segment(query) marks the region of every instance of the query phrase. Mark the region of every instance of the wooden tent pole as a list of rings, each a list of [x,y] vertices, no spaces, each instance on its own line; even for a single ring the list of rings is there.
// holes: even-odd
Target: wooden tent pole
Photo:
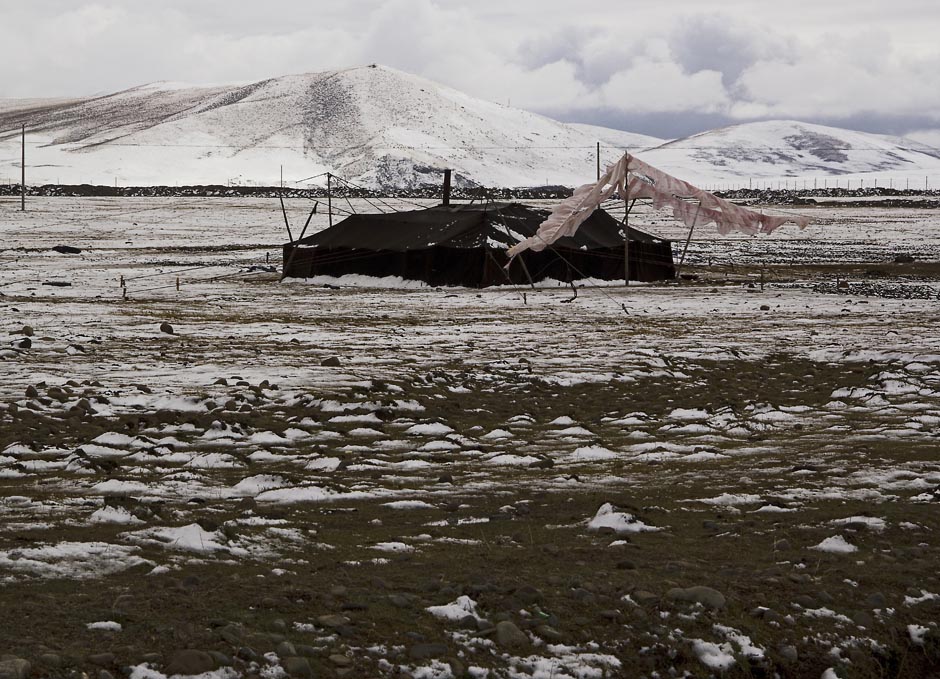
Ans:
[[[21,211],[25,211],[26,187],[26,178],[25,133],[25,122],[22,126],[21,149]]]
[[[625,239],[624,248],[624,266],[625,270],[624,275],[625,283],[625,287],[629,287],[630,275],[629,248],[629,214],[630,210],[629,199],[629,181],[623,182],[627,188],[624,198],[625,209],[624,224],[624,235]],[[629,160],[625,172],[627,179],[629,178]]]
[[[286,262],[282,268],[282,274],[280,280],[283,281],[289,271],[295,257],[298,246],[292,241],[290,255]],[[298,242],[303,239],[306,231],[317,209],[318,202],[315,202],[313,209],[308,217],[299,237],[297,241]]]
[[[698,207],[691,226],[681,255],[679,264],[676,271],[677,278],[679,277],[690,242],[697,220],[701,207],[701,202]]]
[[[327,172],[327,187],[328,209],[328,215],[329,225],[331,228],[333,224],[332,219],[332,208],[331,185],[331,173]]]

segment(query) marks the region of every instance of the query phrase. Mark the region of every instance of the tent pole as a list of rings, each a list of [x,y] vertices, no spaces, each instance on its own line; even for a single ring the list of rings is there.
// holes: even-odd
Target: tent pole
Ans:
[[[22,126],[21,149],[21,211],[25,211],[26,187],[26,178],[25,133],[25,122]]]
[[[625,190],[627,195],[624,196],[625,213],[624,220],[624,235],[625,239],[624,246],[624,271],[625,287],[629,287],[630,275],[629,248],[629,214],[630,210],[629,199],[629,182],[625,180],[624,184],[627,188]],[[629,178],[629,160],[625,172],[625,177]]]
[[[676,277],[680,275],[683,264],[697,220],[701,207],[701,202],[698,207],[691,226],[681,255],[679,264],[676,270]]]
[[[327,189],[328,209],[328,213],[329,225],[331,228],[333,224],[332,219],[332,209],[331,186],[331,173],[327,172]]]
[[[292,239],[290,256],[282,268],[282,274],[280,279],[282,282],[287,275],[296,254],[297,246]],[[318,202],[316,202],[305,224],[297,241],[298,242],[302,240],[314,214],[316,213]]]
[[[601,173],[600,148],[600,143],[598,140],[596,148],[596,165],[597,181],[601,180],[600,179]]]

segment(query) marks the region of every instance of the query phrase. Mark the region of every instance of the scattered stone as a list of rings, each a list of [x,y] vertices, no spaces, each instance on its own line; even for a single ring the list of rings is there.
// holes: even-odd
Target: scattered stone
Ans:
[[[515,595],[523,604],[531,604],[543,602],[544,597],[541,591],[530,585],[524,585],[515,591]]]
[[[79,254],[83,251],[81,249],[73,246],[63,245],[57,245],[51,248],[52,251],[62,254]]]
[[[412,646],[409,650],[409,657],[414,660],[424,660],[434,658],[442,657],[448,654],[449,650],[446,644],[440,643],[422,643]]]
[[[561,643],[564,639],[564,635],[555,628],[548,625],[539,625],[534,630],[537,635],[547,642],[556,643]]]
[[[248,662],[256,661],[258,658],[258,654],[251,648],[246,646],[242,646],[237,649],[235,653],[235,657]]]
[[[666,599],[677,601],[683,601],[691,603],[698,603],[709,608],[718,610],[724,608],[726,601],[724,595],[712,588],[705,586],[696,586],[685,589],[681,588],[673,588],[666,592]]]
[[[176,333],[175,332],[173,326],[169,323],[165,321],[161,323],[159,328],[161,332],[172,335]]]
[[[325,359],[321,362],[321,367],[341,367],[341,362],[338,356],[332,356]]]
[[[529,646],[530,642],[528,636],[524,633],[511,621],[502,621],[496,624],[496,640],[499,645],[506,648],[516,648]]]
[[[795,646],[789,645],[783,645],[778,648],[778,652],[781,658],[787,662],[792,663],[796,663],[799,658],[798,652]]]
[[[242,630],[238,627],[234,625],[226,625],[226,626],[219,628],[216,632],[220,639],[236,647],[240,642],[242,638]]]
[[[868,612],[862,611],[856,611],[852,616],[852,620],[857,626],[869,629],[873,628],[874,624],[874,619]]]
[[[291,642],[287,641],[281,641],[277,646],[275,651],[279,657],[297,656],[298,654],[294,646]]]
[[[879,592],[875,592],[869,596],[866,600],[868,606],[873,609],[884,609],[887,605],[887,600],[883,593]]]
[[[0,661],[0,679],[26,679],[30,673],[31,669],[31,664],[26,660],[9,656],[7,660]]]
[[[24,325],[20,331],[20,334],[29,337],[34,335],[34,331],[32,327],[28,325]]]
[[[167,676],[176,674],[187,675],[196,675],[211,671],[216,668],[216,664],[213,658],[207,652],[196,650],[188,649],[175,652],[172,656],[166,668],[166,672]]]
[[[314,673],[308,659],[303,657],[294,656],[282,658],[282,668],[292,677],[300,677],[306,679],[314,677]]]
[[[659,597],[654,593],[644,590],[637,590],[631,594],[634,601],[636,601],[638,605],[646,607],[654,605],[659,602]]]
[[[63,664],[63,659],[57,653],[45,653],[39,656],[39,659],[42,664],[48,667],[55,668],[60,668]]]
[[[98,653],[87,656],[87,661],[92,664],[99,666],[109,666],[113,664],[115,660],[115,655],[112,653],[106,652],[104,653]]]
[[[348,667],[353,664],[353,660],[346,655],[338,654],[331,654],[328,659],[334,665],[338,667]]]
[[[39,394],[38,390],[34,386],[30,385],[25,389],[25,394],[26,398],[38,398]]]
[[[340,614],[326,614],[318,617],[317,622],[321,627],[336,628],[346,626],[351,622],[349,618]]]

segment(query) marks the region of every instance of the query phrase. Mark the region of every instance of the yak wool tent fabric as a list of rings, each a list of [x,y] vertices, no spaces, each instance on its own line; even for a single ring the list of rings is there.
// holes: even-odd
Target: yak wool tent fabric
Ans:
[[[353,215],[323,231],[283,246],[284,276],[296,278],[353,274],[424,281],[431,285],[452,285],[472,287],[506,284],[526,284],[548,278],[566,282],[588,278],[614,280],[624,277],[623,224],[600,208],[585,216],[580,229],[573,237],[559,239],[549,251],[527,253],[507,269],[506,249],[521,240],[533,236],[549,213],[516,203],[477,203],[459,205],[442,205],[426,209],[384,214]],[[634,280],[653,281],[675,278],[671,243],[631,227],[629,231],[631,252],[630,275]]]
[[[625,200],[650,199],[656,209],[671,208],[674,216],[689,227],[714,223],[721,235],[736,231],[748,234],[770,233],[786,222],[796,223],[801,229],[809,225],[809,219],[801,216],[769,216],[741,207],[674,177],[626,153],[621,159],[608,167],[604,175],[595,183],[581,186],[567,199],[555,207],[536,233],[508,250],[507,255],[512,258],[527,250],[540,251],[561,238],[574,236],[582,224],[599,205],[616,194]]]

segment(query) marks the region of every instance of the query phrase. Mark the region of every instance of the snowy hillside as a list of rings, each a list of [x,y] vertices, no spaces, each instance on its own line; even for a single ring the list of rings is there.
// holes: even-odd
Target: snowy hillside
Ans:
[[[644,150],[653,148],[665,144],[668,140],[646,135],[593,125],[577,123],[569,123],[569,126],[581,131],[594,138],[602,144],[616,148],[622,151],[629,151],[636,154]]]
[[[790,178],[880,174],[882,183],[930,174],[940,183],[940,152],[913,141],[788,121],[773,121],[732,126],[673,141],[595,126],[562,123],[533,113],[478,99],[419,77],[377,65],[335,71],[292,75],[243,85],[200,87],[171,83],[145,85],[109,95],[82,99],[0,100],[0,182],[19,182],[20,124],[27,123],[27,183],[82,183],[131,185],[228,183],[273,185],[279,181],[281,165],[288,185],[304,185],[304,179],[329,171],[360,184],[393,188],[439,184],[444,167],[456,170],[456,183],[506,187],[557,184],[575,186],[595,178],[595,144],[602,143],[602,163],[614,162],[626,148],[662,169],[699,184]]]
[[[639,154],[646,162],[669,171],[689,181],[701,183],[728,182],[746,183],[751,179],[759,180],[792,178],[811,181],[815,178],[834,178],[827,184],[832,185],[836,178],[841,178],[843,187],[847,178],[866,179],[871,183],[878,179],[881,187],[911,177],[923,184],[925,174],[940,176],[940,150],[909,139],[872,134],[800,122],[779,120],[744,124],[717,129],[670,142]]]
[[[220,183],[277,183],[281,164],[289,183],[327,171],[363,184],[398,187],[440,182],[442,168],[454,168],[457,182],[499,186],[578,184],[591,179],[595,172],[595,144],[603,134],[624,135],[602,128],[581,129],[528,112],[477,99],[424,79],[377,65],[337,71],[288,76],[240,86],[202,87],[157,83],[106,96],[74,101],[32,101],[18,107],[0,102],[0,182],[18,177],[19,124],[27,122],[29,182],[129,184]],[[619,152],[612,147],[603,152],[604,163],[615,159]]]

